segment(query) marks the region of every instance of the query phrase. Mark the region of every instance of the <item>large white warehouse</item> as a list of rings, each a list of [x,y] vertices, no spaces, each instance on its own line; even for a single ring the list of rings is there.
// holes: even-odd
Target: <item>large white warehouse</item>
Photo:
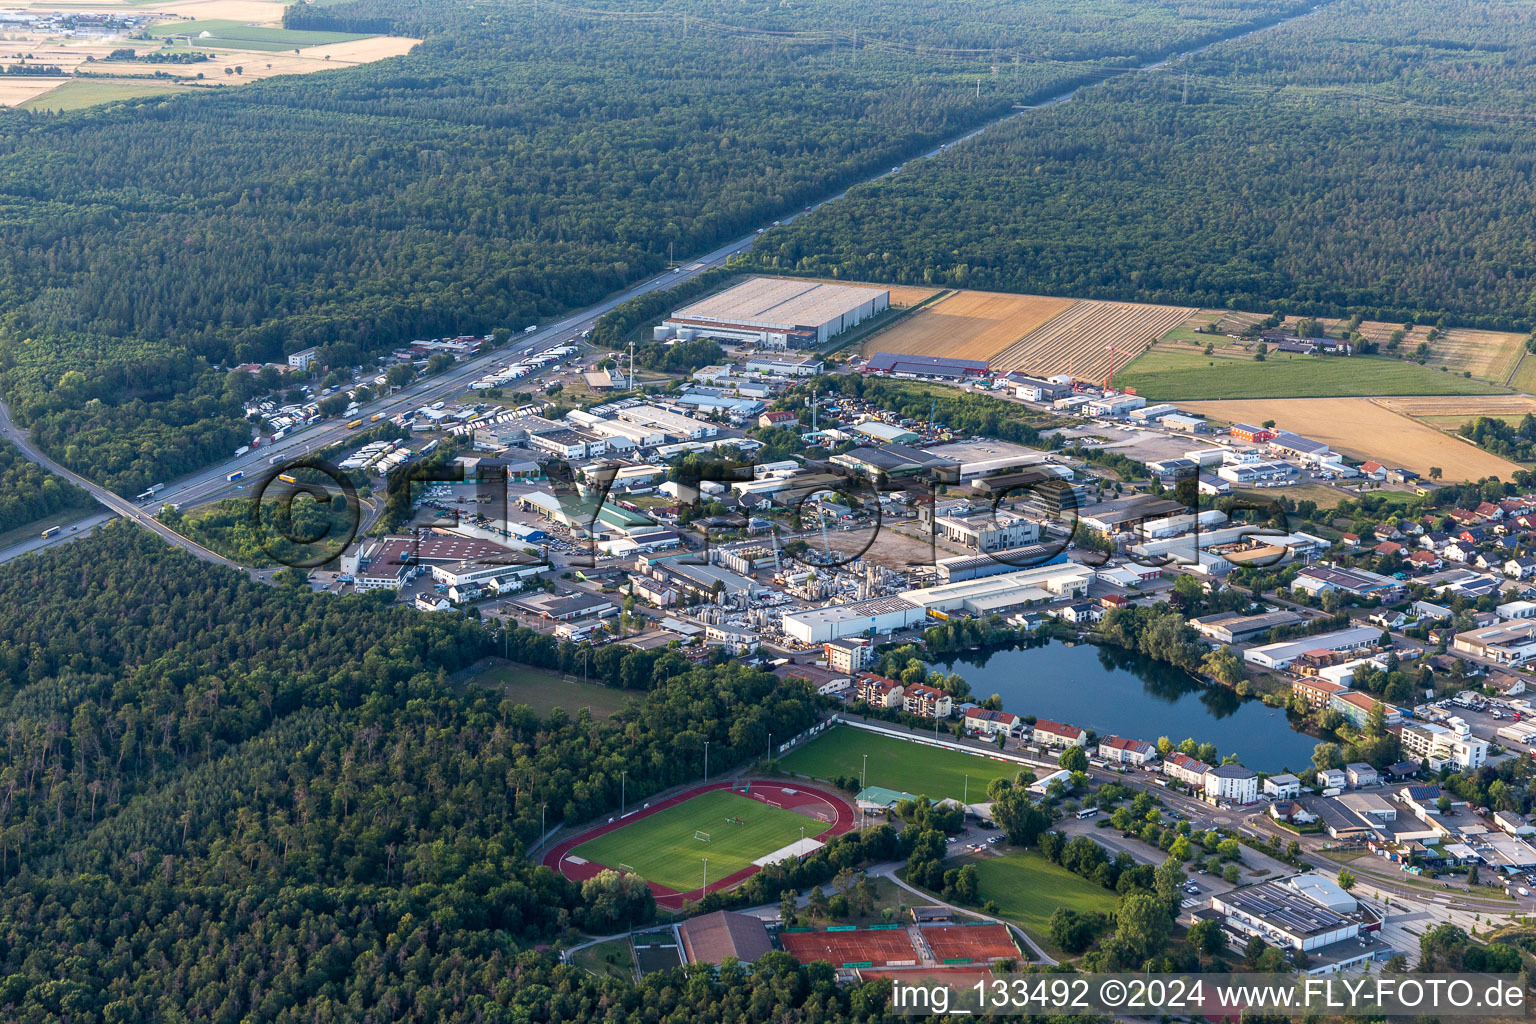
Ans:
[[[889,308],[889,290],[870,287],[832,284],[795,279],[755,278],[678,310],[663,325],[665,337],[676,335],[685,339],[700,335],[716,338],[752,342],[764,348],[776,349],[813,347]]]
[[[817,644],[852,636],[889,632],[909,626],[925,618],[923,609],[900,598],[886,597],[845,605],[838,605],[783,615],[783,629],[786,636],[806,644]]]

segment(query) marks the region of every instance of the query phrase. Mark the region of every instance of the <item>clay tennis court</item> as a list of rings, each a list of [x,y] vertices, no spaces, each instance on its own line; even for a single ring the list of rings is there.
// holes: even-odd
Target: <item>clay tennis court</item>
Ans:
[[[959,291],[916,312],[898,324],[871,337],[862,347],[865,357],[880,352],[919,354],[942,357],[988,360],[1074,304],[1074,299],[972,291]]]
[[[999,924],[951,925],[925,927],[919,932],[936,959],[942,962],[951,960],[968,959],[974,961],[987,961],[1022,957],[1021,953],[1006,926]]]
[[[779,938],[784,949],[802,963],[825,961],[836,967],[852,964],[868,964],[876,966],[898,966],[915,965],[920,959],[905,929],[897,928],[886,930],[864,930],[841,932],[781,932]]]

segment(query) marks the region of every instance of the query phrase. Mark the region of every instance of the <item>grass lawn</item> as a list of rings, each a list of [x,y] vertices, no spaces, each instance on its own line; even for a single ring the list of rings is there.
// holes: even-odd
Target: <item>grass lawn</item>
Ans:
[[[137,82],[115,81],[95,81],[81,79],[67,82],[19,105],[20,109],[39,111],[69,111],[93,106],[103,103],[171,92],[188,92],[188,89],[152,80]]]
[[[507,664],[488,669],[471,679],[472,684],[500,691],[518,703],[526,704],[543,717],[558,706],[573,717],[581,707],[589,708],[593,719],[606,719],[634,698],[642,696],[639,692],[595,684],[569,681],[557,674],[523,666]]]
[[[610,977],[630,982],[634,981],[634,958],[628,936],[584,948],[572,955],[573,963],[600,977]]]
[[[1055,957],[1063,954],[1049,940],[1049,919],[1058,906],[1084,912],[1112,912],[1116,905],[1117,895],[1051,862],[1036,851],[1018,851],[999,857],[985,857],[973,861],[980,875],[980,899],[995,901],[1002,916],[1023,928]]]
[[[709,792],[636,821],[575,848],[572,855],[613,868],[622,863],[633,868],[642,878],[682,892],[698,888],[703,880],[703,858],[708,858],[709,878],[720,879],[750,865],[755,860],[800,840],[802,833],[808,838],[818,836],[832,826],[814,818],[771,806],[742,795],[721,790]],[[710,836],[708,843],[695,837],[700,830]],[[744,825],[728,823],[732,817],[744,820]]]
[[[1272,354],[1264,363],[1245,355],[1228,355],[1219,348],[1211,357],[1193,348],[1158,345],[1116,373],[1115,384],[1132,389],[1150,401],[1182,401],[1300,397],[1348,397],[1362,395],[1461,395],[1505,393],[1489,384],[1395,359],[1369,356],[1329,357]]]
[[[847,727],[839,727],[784,757],[779,764],[786,770],[829,781],[841,776],[858,778],[868,754],[867,784],[941,799],[946,798],[984,800],[987,784],[996,777],[1012,778],[1023,766],[967,753],[926,746]]]

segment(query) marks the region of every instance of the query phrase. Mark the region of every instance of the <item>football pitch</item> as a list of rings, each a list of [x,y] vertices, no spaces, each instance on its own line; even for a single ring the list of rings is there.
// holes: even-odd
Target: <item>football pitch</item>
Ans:
[[[699,888],[704,882],[704,858],[708,858],[708,878],[717,881],[751,865],[757,859],[799,841],[803,827],[806,839],[818,836],[832,827],[829,823],[725,790],[715,790],[667,808],[590,841],[572,850],[571,855],[605,866],[633,868],[642,878],[682,893]],[[708,834],[709,842],[696,837],[696,833]],[[730,823],[731,818],[741,819],[745,824]]]
[[[828,781],[840,776],[858,779],[868,754],[865,784],[926,796],[934,800],[947,798],[985,801],[988,782],[997,777],[1012,778],[1024,766],[962,752],[934,747],[846,727],[838,727],[780,759],[780,766],[785,770]]]

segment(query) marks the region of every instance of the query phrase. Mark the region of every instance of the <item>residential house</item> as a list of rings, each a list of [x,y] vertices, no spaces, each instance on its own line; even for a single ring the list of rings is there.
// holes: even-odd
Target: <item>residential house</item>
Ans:
[[[1317,782],[1323,786],[1325,790],[1342,790],[1347,784],[1348,779],[1346,774],[1342,769],[1332,768],[1319,771],[1316,776]]]
[[[1303,697],[1310,706],[1315,708],[1328,706],[1335,695],[1346,692],[1348,688],[1340,684],[1318,677],[1301,677],[1292,682],[1292,693]]]
[[[1058,613],[1059,617],[1074,624],[1089,624],[1096,623],[1102,619],[1105,611],[1104,606],[1085,601],[1072,604],[1061,608]]]
[[[1081,728],[1052,721],[1041,719],[1036,721],[1033,727],[1034,741],[1041,746],[1049,748],[1085,747],[1087,743],[1086,734]]]
[[[1180,752],[1173,752],[1163,761],[1162,772],[1171,778],[1197,788],[1203,788],[1203,779],[1210,766],[1199,760]]]
[[[1293,799],[1300,794],[1301,784],[1300,779],[1292,773],[1282,773],[1265,778],[1262,785],[1264,795],[1277,800],[1284,800]]]
[[[986,710],[978,707],[966,708],[964,722],[967,730],[977,735],[1017,737],[1025,726],[1021,718],[1011,712]]]
[[[1382,464],[1373,460],[1368,460],[1360,465],[1359,470],[1364,478],[1377,481],[1385,481],[1387,474],[1387,468]]]
[[[1223,764],[1211,768],[1204,776],[1204,793],[1206,799],[1213,802],[1224,801],[1242,805],[1255,803],[1258,799],[1258,778],[1255,772],[1237,764]]]
[[[1439,570],[1444,564],[1443,559],[1433,551],[1419,550],[1410,554],[1407,560],[1412,567],[1419,570],[1430,571]]]
[[[1154,745],[1145,741],[1128,739],[1115,736],[1110,736],[1101,740],[1098,747],[1098,756],[1106,761],[1141,767],[1157,759],[1157,750]]]
[[[1304,825],[1313,823],[1317,821],[1317,816],[1307,811],[1302,804],[1293,800],[1283,800],[1271,804],[1267,812],[1276,820],[1298,825]]]
[[[1375,768],[1367,763],[1360,762],[1346,765],[1345,770],[1349,785],[1353,788],[1361,788],[1380,784],[1381,778]]]
[[[952,709],[952,699],[947,693],[925,684],[913,684],[906,687],[903,697],[903,705],[907,713],[930,718],[948,718]]]
[[[893,708],[903,706],[904,686],[898,681],[874,674],[865,674],[859,678],[856,691],[857,698],[875,707]]]
[[[1508,559],[1503,563],[1502,570],[1505,575],[1518,580],[1527,580],[1536,579],[1536,557],[1523,556]]]
[[[1402,718],[1400,710],[1367,694],[1351,691],[1333,695],[1328,706],[1337,711],[1356,728],[1364,728],[1373,710],[1379,706],[1384,712],[1384,724],[1389,727],[1401,724]]]

